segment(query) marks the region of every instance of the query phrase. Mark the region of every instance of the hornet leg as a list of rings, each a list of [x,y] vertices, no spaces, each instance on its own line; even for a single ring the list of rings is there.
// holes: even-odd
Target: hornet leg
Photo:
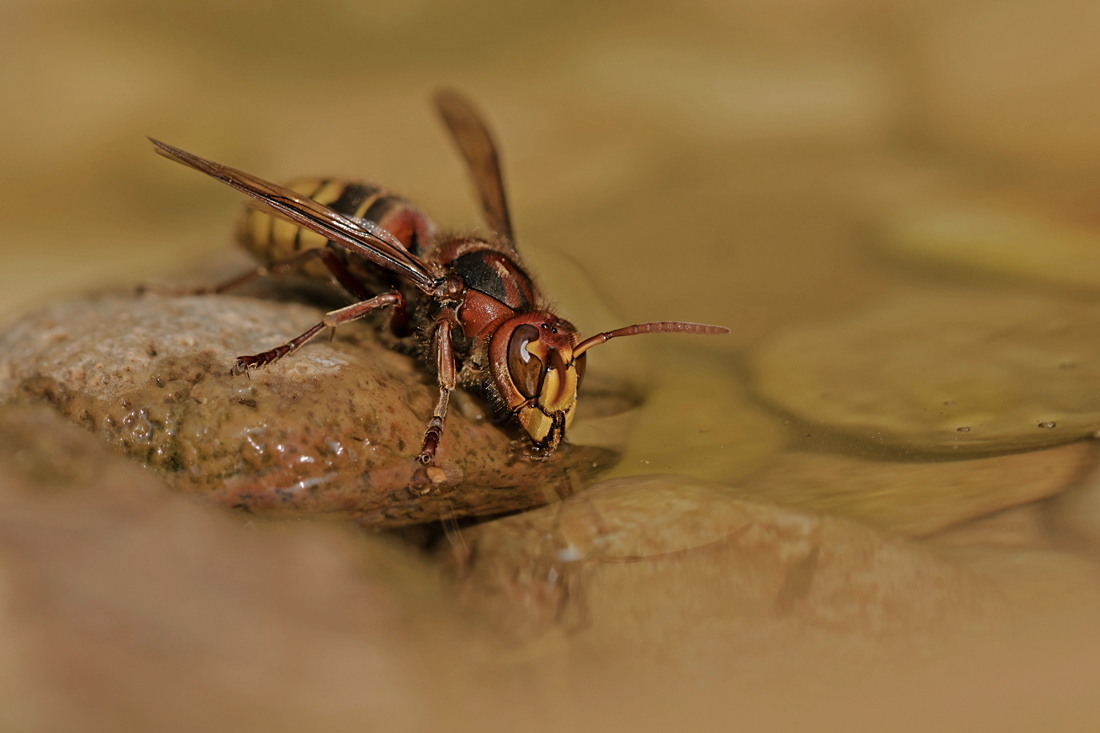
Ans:
[[[295,352],[325,328],[332,328],[359,319],[380,308],[393,305],[403,305],[405,299],[398,293],[394,292],[381,295],[328,313],[322,321],[289,342],[270,350],[254,355],[239,357],[231,371],[232,375],[246,374],[249,370],[263,367]]]
[[[451,333],[454,326],[458,323],[457,318],[451,309],[445,308],[437,315],[433,335],[433,351],[435,356],[439,387],[439,400],[424,435],[421,452],[417,459],[425,465],[433,462],[440,441],[447,412],[450,393],[456,388],[456,366]]]

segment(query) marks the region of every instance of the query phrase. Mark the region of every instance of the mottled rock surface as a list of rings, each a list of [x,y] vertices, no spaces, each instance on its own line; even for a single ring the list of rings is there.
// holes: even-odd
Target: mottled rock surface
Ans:
[[[0,682],[0,726],[5,730],[119,731],[124,730],[305,730],[324,722],[327,730],[424,730],[431,705],[448,683],[433,671],[431,656],[443,649],[461,657],[460,634],[436,635],[452,625],[433,591],[433,571],[380,539],[332,526],[243,524],[171,493],[149,472],[109,452],[100,441],[44,409],[0,408]]]
[[[720,648],[727,659],[784,634],[826,632],[832,640],[884,638],[927,631],[975,611],[986,588],[963,567],[942,560],[913,543],[843,519],[809,514],[746,498],[731,488],[674,475],[611,479],[557,505],[486,523],[464,533],[465,546],[451,560],[464,602],[493,618],[493,626],[523,640],[560,627],[580,632],[579,643],[597,646],[628,644],[659,654],[710,654],[707,649]]]
[[[752,356],[754,387],[763,398],[811,424],[844,431],[865,441],[911,451],[1005,451],[1059,444],[1087,436],[1100,429],[1100,344],[1094,336],[1100,329],[1100,309],[1088,302],[976,291],[958,292],[925,292],[899,298],[884,306],[837,322],[809,324],[780,333],[762,345]]]
[[[291,356],[248,377],[229,375],[237,355],[256,353],[282,343],[320,320],[321,311],[305,306],[225,296],[147,297],[108,297],[55,305],[20,321],[0,336],[0,400],[47,403],[127,454],[154,467],[177,490],[201,495],[209,502],[262,514],[351,516],[373,526],[395,526],[453,516],[502,513],[541,504],[549,497],[569,494],[583,478],[613,463],[614,452],[605,448],[566,445],[549,460],[525,458],[517,435],[494,425],[478,402],[459,390],[454,396],[437,462],[447,477],[440,483],[429,482],[414,459],[438,393],[431,376],[418,361],[383,347],[368,324],[342,328],[333,343],[322,337]]]

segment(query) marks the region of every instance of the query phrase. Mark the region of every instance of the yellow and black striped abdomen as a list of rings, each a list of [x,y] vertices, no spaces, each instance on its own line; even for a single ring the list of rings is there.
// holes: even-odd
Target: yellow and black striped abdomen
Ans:
[[[385,189],[369,184],[342,179],[306,178],[293,181],[287,187],[324,205],[345,216],[369,220],[388,230],[415,250],[416,242],[405,241],[404,232],[393,231],[387,224],[398,224],[397,229],[407,228],[399,225],[412,216],[420,218],[409,202],[388,193]],[[304,250],[325,247],[329,241],[322,236],[252,208],[247,207],[238,230],[238,241],[261,261],[267,264],[290,258]],[[321,279],[328,279],[328,272],[320,261],[312,260],[301,269],[304,274]],[[354,258],[344,258],[352,271],[358,270],[360,264],[371,267],[367,262],[357,263]],[[341,255],[347,255],[344,250],[337,248]]]

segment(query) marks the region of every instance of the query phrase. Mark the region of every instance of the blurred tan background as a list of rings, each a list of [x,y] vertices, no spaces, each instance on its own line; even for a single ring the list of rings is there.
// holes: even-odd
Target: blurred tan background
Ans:
[[[311,3],[193,2],[173,5],[122,0],[29,2],[9,0],[0,9],[0,232],[0,311],[12,313],[61,294],[171,277],[229,248],[239,196],[152,155],[147,134],[274,180],[307,175],[341,175],[382,182],[414,199],[443,227],[469,228],[481,224],[468,182],[428,103],[431,91],[444,84],[463,90],[480,104],[501,143],[521,246],[531,252],[560,251],[577,262],[622,317],[634,320],[681,318],[724,323],[735,336],[711,347],[741,347],[784,323],[863,305],[898,285],[899,271],[864,252],[863,227],[880,207],[933,188],[1017,186],[1079,209],[1095,200],[1100,162],[1099,5],[1083,1],[869,3],[865,0],[773,0],[532,4],[321,0]]]
[[[11,319],[53,299],[152,282],[170,283],[230,256],[240,195],[154,155],[147,135],[275,181],[314,174],[378,181],[416,201],[442,228],[475,228],[481,223],[469,182],[429,103],[439,86],[454,86],[478,102],[500,142],[520,247],[546,272],[549,292],[585,331],[593,312],[569,278],[586,280],[624,323],[681,318],[729,325],[731,337],[676,343],[668,382],[686,389],[656,395],[652,438],[633,459],[635,471],[666,471],[659,449],[670,448],[681,465],[734,475],[715,443],[773,457],[787,441],[782,415],[750,413],[729,352],[741,353],[790,325],[868,311],[901,290],[934,290],[946,281],[964,291],[985,276],[1014,297],[1017,289],[1073,289],[1055,278],[1029,285],[1010,268],[971,279],[880,247],[884,215],[915,202],[993,199],[1086,226],[1080,259],[1093,263],[1100,187],[1100,4],[1081,0],[887,0],[711,0],[526,3],[324,0],[307,3],[5,0],[0,11],[0,318]],[[792,729],[853,730],[851,710],[869,709],[878,729],[930,729],[924,720],[965,720],[972,710],[986,711],[989,730],[1036,729],[1031,720],[1064,721],[1060,729],[1095,730],[1096,618],[1091,605],[1073,625],[1042,611],[1035,635],[997,636],[982,650],[960,647],[938,667],[898,682],[818,664],[814,644],[805,645],[809,671],[789,692],[757,694],[755,658],[705,641],[712,668],[683,652],[696,674],[639,707],[632,677],[615,675],[582,653],[509,649],[492,668],[496,686],[470,682],[470,711],[517,699],[527,721],[570,721],[569,699],[602,709],[621,727],[623,709],[655,729],[670,729],[649,708],[701,711],[735,691],[747,704],[716,716],[723,726],[742,715]],[[390,679],[391,671],[332,665],[332,658],[364,665],[356,640],[388,637],[410,617],[399,603],[380,621],[363,611],[384,593],[356,586],[357,569],[318,575],[307,552],[277,537],[253,552],[300,571],[302,581],[274,573],[237,621],[221,622],[252,566],[211,585],[205,571],[238,550],[199,538],[211,517],[195,514],[194,524],[172,524],[180,539],[169,543],[144,516],[132,521],[152,532],[144,547],[200,549],[193,581],[180,594],[211,600],[207,616],[162,600],[119,603],[122,619],[186,618],[218,653],[244,639],[267,652],[266,636],[237,633],[268,613],[279,622],[283,587],[318,600],[316,648],[302,641],[303,657],[332,675],[304,688],[297,655],[287,652],[272,688],[225,685],[201,663],[181,663],[178,679],[117,656],[118,680],[148,676],[186,711],[212,689],[236,710],[238,688],[270,696],[274,718],[303,700],[367,700],[365,680]],[[1024,578],[1007,601],[1076,609],[1095,598],[1095,543],[1086,560],[1060,552],[1054,538],[968,565]],[[75,577],[83,590],[97,569],[124,567],[135,552],[106,520],[99,534],[119,543],[119,556],[89,553],[89,572],[70,558],[84,556],[85,535],[34,534],[58,562],[40,577]],[[441,677],[467,681],[464,660],[449,668],[449,644],[467,632],[444,626],[422,646],[393,642],[393,666],[423,647]],[[667,590],[670,578],[708,598],[707,576],[639,569],[640,609],[653,598],[692,601]],[[85,653],[78,619],[96,617],[74,602],[68,616],[26,612],[52,644],[56,628],[75,631],[71,647]],[[404,717],[436,689],[410,666],[407,700],[383,687],[374,696]],[[124,586],[156,595],[159,564],[149,570]],[[110,676],[106,687],[88,686],[89,707],[112,705]],[[434,590],[439,569],[418,561],[410,575]],[[34,679],[0,654],[0,680]],[[454,602],[426,593],[408,605],[453,610]],[[901,574],[895,585],[923,599],[926,587]],[[1062,575],[1051,571],[1039,552],[1073,562]],[[350,631],[329,641],[332,608]],[[970,388],[982,393],[985,364],[978,358]],[[145,648],[158,627],[135,646],[134,660],[155,659]],[[984,618],[959,635],[983,643]],[[694,348],[725,351],[719,358],[690,361]],[[302,624],[290,614],[284,632],[294,645]],[[822,725],[802,723],[831,706],[839,710]],[[719,673],[728,663],[745,668],[735,684]],[[152,710],[160,699],[138,686],[135,697]],[[95,519],[94,495],[72,515]],[[334,591],[349,588],[363,597],[357,606]],[[176,572],[178,557],[164,554],[165,575]],[[751,636],[764,658],[773,640]],[[448,726],[478,718],[447,712]],[[350,544],[332,555],[349,558],[363,548]],[[1025,236],[1028,255],[1048,240]],[[1098,501],[1085,517],[1096,534]],[[301,720],[314,721],[313,707],[301,702]]]

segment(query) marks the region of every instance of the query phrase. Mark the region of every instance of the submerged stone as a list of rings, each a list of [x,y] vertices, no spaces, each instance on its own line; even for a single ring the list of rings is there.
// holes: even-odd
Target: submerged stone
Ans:
[[[1100,545],[1100,471],[1094,469],[1078,483],[1052,501],[1046,512],[1048,522],[1053,530],[1066,540],[1092,552]]]
[[[343,328],[334,342],[322,337],[279,362],[243,377],[229,374],[237,355],[256,353],[281,344],[320,320],[322,312],[306,306],[225,296],[159,297],[111,297],[54,305],[13,325],[0,338],[0,400],[45,402],[127,454],[155,468],[177,490],[201,495],[211,503],[268,515],[324,514],[351,517],[371,526],[396,526],[454,516],[503,513],[546,503],[548,497],[569,494],[585,478],[613,463],[614,450],[566,444],[549,459],[526,458],[519,435],[495,425],[482,404],[461,390],[455,393],[436,464],[442,474],[429,478],[415,459],[438,393],[433,377],[418,361],[382,346],[374,329],[362,323]]]
[[[1051,531],[1044,502],[1032,502],[1007,509],[982,517],[957,524],[930,536],[929,540],[945,547],[995,547],[1031,550],[1051,550],[1055,544],[1055,538]]]
[[[787,506],[846,516],[912,536],[929,535],[952,525],[1058,494],[1081,479],[1096,463],[1097,447],[1089,441],[1042,451],[960,460],[915,462],[877,461],[814,453],[789,453],[737,485],[754,496]]]
[[[811,424],[842,431],[860,439],[909,451],[992,452],[1033,448],[1072,441],[1100,430],[1100,343],[1100,310],[1089,302],[981,292],[942,292],[907,296],[882,307],[831,323],[806,325],[780,333],[759,347],[752,356],[754,390],[763,398]]]

